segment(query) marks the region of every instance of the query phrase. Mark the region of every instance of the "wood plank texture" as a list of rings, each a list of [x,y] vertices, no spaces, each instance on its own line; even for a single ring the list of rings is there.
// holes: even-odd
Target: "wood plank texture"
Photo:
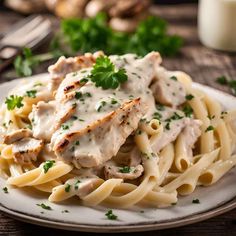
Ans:
[[[190,74],[195,81],[229,92],[229,90],[215,83],[215,78],[218,76],[225,75],[231,78],[236,78],[236,54],[230,54],[205,48],[200,43],[197,36],[197,9],[196,5],[180,5],[176,6],[167,6],[153,7],[152,12],[166,19],[170,22],[170,33],[176,33],[184,37],[185,41],[185,45],[181,50],[180,55],[174,58],[164,58],[164,64],[167,68],[175,70],[182,70]],[[146,232],[145,235],[148,236],[161,235],[165,236],[186,235],[206,236],[225,235],[236,235],[236,208],[235,210],[214,218],[195,224],[174,229]],[[0,235],[18,236],[25,235],[57,235],[57,236],[69,234],[72,236],[77,235],[86,236],[91,234],[85,233],[68,232],[60,230],[51,229],[19,222],[8,217],[4,214],[0,212]],[[22,17],[14,13],[0,11],[0,33],[10,27],[12,23],[18,20]],[[129,235],[139,236],[144,235],[144,233],[130,233]],[[0,74],[0,83],[5,81],[4,76]],[[41,71],[45,71],[45,68],[41,68]]]

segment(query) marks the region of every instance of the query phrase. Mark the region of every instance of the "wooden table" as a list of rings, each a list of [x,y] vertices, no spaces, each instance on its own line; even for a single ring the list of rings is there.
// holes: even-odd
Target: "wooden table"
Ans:
[[[156,7],[151,10],[157,14],[166,19],[170,22],[170,30],[172,33],[176,33],[184,37],[185,41],[185,45],[182,49],[180,54],[175,58],[164,59],[164,65],[170,69],[176,70],[174,69],[182,70],[190,74],[195,81],[229,92],[229,90],[215,83],[215,78],[218,76],[225,75],[231,78],[236,78],[236,54],[229,54],[222,52],[217,52],[203,47],[200,43],[197,36],[197,9],[196,5],[182,5],[180,6],[168,6]],[[175,229],[163,230],[161,232],[155,231],[144,233],[147,235],[153,236],[158,234],[163,235],[195,235],[199,236],[222,235],[236,235],[236,209],[225,214],[208,220],[203,222]],[[78,233],[74,232],[69,233],[64,231],[45,228],[20,222],[12,219],[0,212],[0,235],[54,235],[64,235],[68,234],[73,235],[78,235]],[[9,28],[11,24],[22,17],[16,14],[3,11],[0,11],[0,31]],[[0,82],[4,82],[6,79],[4,75],[0,75]],[[137,236],[145,234],[143,233],[136,233],[134,234],[129,234]],[[79,233],[79,235],[89,235],[89,233]],[[45,71],[45,68],[41,68],[41,71]]]

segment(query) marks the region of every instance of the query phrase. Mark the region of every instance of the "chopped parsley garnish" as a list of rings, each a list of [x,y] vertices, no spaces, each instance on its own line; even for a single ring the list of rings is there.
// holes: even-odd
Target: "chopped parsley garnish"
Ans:
[[[83,119],[79,119],[79,121],[84,122],[86,120]]]
[[[215,130],[214,129],[214,127],[211,125],[207,127],[205,131],[206,132]]]
[[[43,203],[39,204],[36,204],[36,205],[41,207],[42,208],[46,210],[52,210],[52,208],[50,206],[46,205]]]
[[[175,76],[171,76],[170,79],[176,81],[177,81],[177,77]]]
[[[111,104],[117,104],[118,102],[116,99],[112,98],[111,100]]]
[[[171,203],[172,206],[173,204],[173,206],[178,204],[176,203]]]
[[[70,184],[66,184],[65,191],[66,192],[70,192],[71,185]]]
[[[5,187],[2,189],[5,194],[8,194],[9,192],[7,187]]]
[[[50,168],[52,168],[55,163],[55,161],[53,160],[49,160],[45,162],[43,166],[44,172],[45,173],[47,173]]]
[[[193,198],[192,203],[196,204],[200,204],[200,200],[198,199],[194,199]]]
[[[186,100],[191,100],[195,97],[191,94],[189,94],[185,96]]]
[[[161,120],[160,119],[162,118],[162,114],[158,112],[155,112],[153,115],[153,119]]]
[[[125,166],[121,168],[120,167],[119,172],[124,173],[130,173],[131,172],[131,168],[129,166]]]
[[[168,130],[170,130],[170,123],[168,123],[170,122],[166,123],[165,128]]]
[[[106,101],[101,101],[101,104],[98,106],[97,111],[100,112],[103,106],[104,107],[106,105]]]
[[[183,109],[183,111],[186,117],[191,117],[193,112],[193,110],[189,105],[185,105]]]
[[[43,86],[43,84],[39,82],[39,83],[34,84],[33,88],[34,87]]]
[[[88,79],[86,78],[84,78],[80,80],[80,83],[84,84],[88,82]]]
[[[142,133],[141,129],[140,131],[139,129],[136,133],[138,134],[136,135],[141,135]]]
[[[80,145],[80,143],[81,142],[77,141],[76,140],[75,145],[79,146],[77,145]]]
[[[175,111],[172,116],[164,121],[171,122],[171,120],[178,120],[184,118],[177,113]]]
[[[68,210],[65,210],[61,211],[61,213],[69,213],[69,211]]]
[[[115,215],[114,215],[112,210],[107,210],[109,211],[105,214],[109,220],[116,220],[118,217]]]
[[[77,120],[79,118],[76,116],[72,116],[71,119],[73,120]]]
[[[91,93],[87,92],[84,94],[88,97],[92,97]]]
[[[164,105],[163,105],[159,103],[157,104],[156,105],[156,109],[160,111],[164,111],[165,109]]]
[[[19,108],[23,106],[22,99],[23,101],[23,97],[21,96],[14,95],[10,95],[10,97],[7,97],[5,103],[6,105],[7,103],[7,109],[10,110],[14,110],[16,107]]]
[[[75,97],[77,99],[83,98],[82,97],[82,93],[80,92],[76,92]]]
[[[69,125],[65,124],[62,124],[61,127],[63,130],[68,130],[69,129]]]
[[[35,90],[28,90],[30,91],[26,91],[26,95],[27,97],[36,98],[36,95],[37,91]]]
[[[140,213],[144,213],[143,209],[142,211],[141,209]]]
[[[79,184],[82,182],[79,180],[77,180],[74,186],[74,189],[77,190],[78,190],[79,186]]]
[[[206,116],[211,120],[215,118],[215,115],[209,116],[211,115]]]
[[[105,56],[102,56],[97,58],[90,75],[91,81],[94,82],[96,87],[101,87],[104,89],[115,89],[122,83],[126,82],[128,79],[125,69],[122,69],[116,70],[114,65],[109,58]]]

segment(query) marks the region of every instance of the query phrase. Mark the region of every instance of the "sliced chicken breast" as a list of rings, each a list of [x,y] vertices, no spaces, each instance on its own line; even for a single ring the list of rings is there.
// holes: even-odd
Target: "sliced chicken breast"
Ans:
[[[25,165],[25,164],[29,164],[33,161],[36,161],[37,159],[38,154],[39,154],[43,147],[43,141],[32,138],[24,138],[20,140],[13,143],[12,151],[14,158],[14,160],[18,163]]]
[[[21,129],[13,131],[12,132],[4,136],[4,140],[3,140],[5,144],[11,144],[15,142],[24,138],[31,137],[32,137],[32,131],[28,129]]]
[[[78,168],[78,166],[85,167],[94,167],[100,165],[108,160],[112,158],[112,156],[116,155],[120,147],[125,141],[128,136],[137,128],[139,121],[144,114],[146,109],[145,105],[141,103],[140,99],[136,99],[122,105],[122,106],[101,119],[96,121],[85,128],[76,132],[66,134],[60,141],[54,144],[54,150],[57,156],[65,161],[74,163]]]
[[[54,101],[46,103],[46,102],[41,101],[36,104],[38,105],[34,105],[31,113],[29,117],[31,121],[33,133],[33,137],[44,140],[47,142],[50,142],[53,131],[55,115],[56,105]]]
[[[175,107],[179,106],[180,105],[185,102],[186,98],[185,100],[186,92],[184,86],[178,81],[176,76],[175,76],[169,71],[168,71],[161,67],[157,67],[156,72],[156,78],[157,80],[151,85],[151,89],[156,100],[158,102],[164,105]]]
[[[60,57],[56,63],[48,68],[48,70],[51,76],[52,80],[50,85],[51,91],[55,91],[58,87],[67,74],[81,70],[83,68],[87,68],[92,66],[95,62],[96,58],[102,55],[105,55],[100,51],[93,54],[89,53],[87,53],[84,55],[76,57],[72,57],[66,58],[64,56]]]

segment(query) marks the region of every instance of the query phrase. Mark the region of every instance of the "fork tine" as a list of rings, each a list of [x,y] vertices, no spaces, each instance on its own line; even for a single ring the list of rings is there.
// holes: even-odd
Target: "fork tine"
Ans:
[[[42,22],[43,18],[41,16],[37,16],[15,31],[11,32],[4,37],[1,41],[2,44],[11,44],[11,40],[13,39],[14,40],[18,39],[17,40],[21,37],[28,34],[31,30],[35,28]]]
[[[38,37],[50,28],[50,24],[51,25],[49,20],[44,20],[39,24],[27,34],[21,35],[21,37],[18,37],[17,40],[14,38],[10,38],[12,39],[8,40],[8,44],[12,45],[13,46],[23,46],[28,44]]]

